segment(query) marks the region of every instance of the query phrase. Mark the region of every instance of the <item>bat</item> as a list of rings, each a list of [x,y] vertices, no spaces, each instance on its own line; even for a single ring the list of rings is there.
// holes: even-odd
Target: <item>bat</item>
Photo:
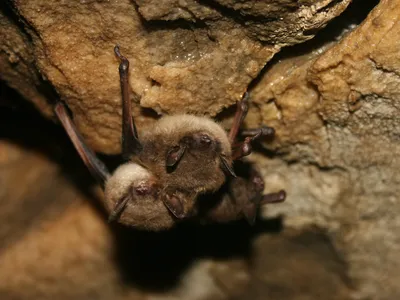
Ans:
[[[59,100],[55,105],[55,112],[81,158],[91,173],[103,187],[106,208],[109,212],[109,222],[114,221],[140,229],[155,231],[169,229],[179,222],[201,216],[205,220],[216,222],[224,222],[245,217],[252,224],[255,219],[259,205],[284,201],[286,196],[283,190],[273,194],[263,195],[264,183],[258,172],[253,169],[247,178],[239,177],[235,174],[234,163],[252,152],[252,142],[264,136],[273,136],[275,132],[273,128],[265,126],[260,128],[241,131],[244,140],[237,141],[241,125],[247,113],[249,95],[247,91],[238,103],[232,126],[228,133],[211,118],[186,114],[163,116],[152,125],[141,131],[140,138],[132,115],[128,80],[129,60],[121,54],[118,44],[113,50],[120,61],[119,72],[122,100],[122,155],[124,162],[111,174],[106,166],[87,145],[72,120],[64,103]],[[222,195],[209,206],[207,195]]]
[[[286,193],[283,189],[277,193],[263,195],[264,187],[264,182],[262,177],[252,164],[241,162],[240,170],[242,173],[240,176],[228,178],[226,182],[217,193],[215,193],[211,199],[205,199],[201,202],[205,208],[200,207],[204,213],[198,212],[201,216],[201,221],[206,222],[212,222],[225,223],[245,217],[249,224],[254,225],[260,207],[266,204],[283,202],[286,197]],[[199,196],[210,198],[210,195]]]

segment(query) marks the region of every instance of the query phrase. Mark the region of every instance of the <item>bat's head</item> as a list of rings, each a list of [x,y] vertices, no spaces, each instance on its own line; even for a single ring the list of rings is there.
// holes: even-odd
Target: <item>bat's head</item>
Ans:
[[[155,178],[148,170],[137,164],[133,163],[126,163],[119,166],[110,177],[107,181],[105,187],[105,199],[106,207],[110,214],[109,221],[117,219],[120,223],[140,229],[155,231],[167,229],[174,226],[176,220],[162,201],[159,201],[159,187],[157,187]],[[184,213],[190,209],[182,204]]]
[[[148,133],[153,141],[153,145],[157,144],[160,145],[157,151],[161,154],[160,162],[162,160],[165,179],[169,185],[178,186],[184,189],[191,189],[195,192],[212,191],[217,190],[223,183],[232,166],[231,147],[227,134],[221,126],[209,118],[190,115],[175,115],[161,118],[152,131]]]

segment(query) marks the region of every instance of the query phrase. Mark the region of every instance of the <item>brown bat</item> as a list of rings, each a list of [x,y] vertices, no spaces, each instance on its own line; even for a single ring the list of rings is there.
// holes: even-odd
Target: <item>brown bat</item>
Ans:
[[[240,178],[235,175],[233,168],[233,162],[251,153],[251,143],[259,137],[274,135],[274,130],[269,127],[243,131],[244,141],[236,142],[240,127],[246,115],[248,107],[248,94],[238,103],[233,125],[228,135],[219,124],[209,118],[185,114],[162,117],[152,126],[144,130],[140,139],[132,116],[128,82],[129,60],[120,54],[119,47],[115,46],[114,51],[120,62],[119,69],[122,97],[122,154],[126,162],[118,167],[112,175],[104,164],[86,144],[68,114],[65,105],[59,101],[55,107],[55,112],[84,162],[93,175],[104,188],[106,207],[110,212],[109,221],[117,220],[123,224],[142,229],[156,231],[170,228],[180,220],[196,218],[203,203],[208,201],[206,195],[217,194],[223,186],[229,191],[224,194],[203,213],[205,219],[215,221],[226,221],[246,217],[253,224],[259,205],[268,203],[284,201],[285,191],[262,196],[264,184],[259,174],[254,169],[248,178]]]

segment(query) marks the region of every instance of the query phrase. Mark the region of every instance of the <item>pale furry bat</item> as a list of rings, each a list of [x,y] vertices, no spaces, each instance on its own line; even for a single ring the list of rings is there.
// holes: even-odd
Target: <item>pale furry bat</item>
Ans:
[[[143,131],[142,136],[139,138],[132,115],[128,81],[129,61],[121,54],[117,45],[113,51],[121,61],[119,68],[123,107],[122,134],[122,146],[123,156],[126,162],[118,167],[112,175],[104,164],[87,145],[70,118],[63,102],[58,102],[55,107],[55,112],[87,167],[104,188],[106,209],[110,212],[109,221],[116,220],[120,223],[142,229],[156,231],[171,228],[179,221],[197,218],[199,210],[199,202],[208,201],[206,196],[220,191],[224,185],[229,191],[203,213],[205,219],[222,222],[245,217],[253,224],[259,206],[266,203],[279,202],[285,200],[285,191],[262,196],[264,185],[261,177],[254,169],[248,178],[235,177],[233,162],[251,153],[251,142],[260,137],[274,134],[274,129],[267,127],[243,131],[244,141],[236,142],[240,127],[247,112],[248,102],[247,92],[238,104],[232,128],[228,134],[219,124],[209,118],[185,114],[161,117],[153,126]],[[233,177],[227,180],[227,176]]]

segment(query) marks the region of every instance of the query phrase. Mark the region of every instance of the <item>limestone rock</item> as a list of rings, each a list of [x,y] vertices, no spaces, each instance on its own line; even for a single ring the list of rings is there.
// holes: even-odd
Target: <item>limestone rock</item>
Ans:
[[[265,217],[283,216],[284,232],[276,238],[270,235],[253,236],[245,231],[238,235],[252,240],[238,240],[254,250],[242,249],[240,259],[223,263],[205,255],[190,269],[186,260],[194,254],[188,247],[194,240],[187,234],[172,236],[175,243],[185,249],[183,274],[170,293],[150,292],[152,299],[179,299],[191,291],[190,281],[201,282],[211,290],[209,296],[196,289],[197,299],[222,299],[242,295],[256,299],[265,294],[282,299],[315,299],[325,292],[334,299],[396,299],[400,296],[399,239],[399,143],[400,57],[399,52],[400,0],[354,1],[340,23],[300,46],[292,45],[309,39],[330,20],[342,12],[350,1],[172,1],[114,1],[48,2],[30,0],[12,2],[13,11],[2,3],[0,57],[1,77],[37,106],[44,115],[52,116],[47,92],[52,85],[70,108],[76,122],[91,146],[104,153],[118,153],[120,133],[120,99],[116,59],[111,49],[117,42],[132,64],[130,82],[133,93],[135,115],[139,128],[152,122],[156,114],[187,112],[217,116],[228,125],[224,109],[238,100],[252,81],[252,103],[246,125],[252,127],[265,123],[276,128],[276,139],[250,158],[257,163],[266,180],[266,192],[283,188],[288,192],[288,202],[262,210]],[[60,218],[60,224],[38,236],[45,246],[66,227],[80,225],[86,239],[93,227],[103,238],[88,239],[88,249],[101,248],[101,252],[88,252],[87,259],[95,262],[106,261],[105,277],[99,277],[100,282],[112,281],[104,290],[118,289],[115,267],[111,262],[109,231],[90,208],[69,209],[64,213],[79,216]],[[24,246],[13,246],[0,259],[9,267],[23,254]],[[43,278],[51,276],[25,257],[18,270],[30,266]],[[7,214],[15,215],[27,200],[23,193],[17,205],[4,205]],[[319,281],[314,290],[306,279],[293,287],[284,278],[300,281],[311,274]],[[14,287],[27,282],[3,273],[4,282]],[[28,215],[10,223],[19,228],[18,234],[28,229],[19,226],[34,216]],[[273,60],[257,80],[253,82],[265,65],[283,46],[289,46]],[[12,227],[4,226],[0,234],[8,243],[15,242],[9,236]],[[28,235],[21,245],[41,245]],[[350,18],[364,8],[369,12],[368,17]],[[130,245],[128,251],[134,261],[140,251]],[[171,263],[167,253],[163,253],[160,265]],[[32,172],[33,178],[24,178],[29,186],[39,173]],[[171,250],[163,241],[154,248]],[[46,197],[41,198],[37,200],[40,207],[46,206]],[[126,293],[140,294],[142,290],[133,288]],[[68,284],[77,287],[76,281],[67,279]],[[99,269],[95,268],[89,274],[95,277]],[[319,232],[309,239],[307,232]],[[268,249],[276,249],[277,254],[269,254]],[[146,236],[145,243],[151,244],[152,239]],[[75,240],[74,233],[69,231],[68,236]],[[58,249],[60,257],[67,254]],[[247,258],[255,264],[246,265]],[[17,163],[15,171],[23,169]],[[81,290],[91,290],[84,285]]]
[[[322,27],[330,20],[341,13],[348,4],[350,0],[334,1],[322,1],[318,7],[307,2],[280,10],[278,26],[268,22],[268,9],[263,17],[246,15],[243,22],[241,13],[231,9],[228,5],[209,2],[177,1],[94,1],[69,2],[29,0],[31,1],[11,1],[15,16],[1,16],[5,25],[0,34],[7,40],[2,60],[2,78],[18,89],[22,84],[12,78],[24,78],[33,86],[21,88],[20,92],[48,113],[49,107],[44,100],[55,101],[39,90],[40,83],[35,82],[38,72],[52,86],[71,109],[78,127],[93,148],[104,153],[118,153],[120,149],[120,93],[118,79],[118,61],[113,52],[114,45],[119,44],[122,51],[131,61],[130,82],[135,102],[135,114],[139,128],[151,122],[154,116],[146,107],[160,114],[183,112],[214,115],[239,100],[249,84],[282,45],[290,45],[312,37],[311,32]],[[12,11],[6,4],[2,4],[6,13]],[[276,32],[279,26],[279,35],[273,38],[270,32]],[[16,61],[15,57],[25,58]],[[271,36],[268,41],[265,36]]]
[[[32,114],[14,113],[9,109],[1,109],[0,172],[0,214],[1,218],[0,235],[0,299],[86,299],[91,296],[100,299],[121,299],[123,285],[113,259],[115,247],[114,237],[104,221],[104,217],[94,205],[93,197],[88,189],[82,190],[77,183],[83,184],[88,174],[83,166],[73,163],[74,157],[78,158],[69,144],[63,137],[62,131],[54,128],[50,122],[45,122]],[[67,174],[74,175],[68,178]]]
[[[379,3],[358,27],[350,26],[337,42],[326,43],[302,55],[284,59],[270,69],[255,88],[253,96],[257,106],[253,110],[254,120],[265,121],[271,120],[278,130],[278,138],[275,146],[283,153],[268,163],[258,156],[257,161],[263,163],[266,180],[273,186],[285,187],[294,198],[282,205],[269,208],[265,215],[285,214],[287,226],[298,228],[316,225],[325,230],[347,265],[349,277],[355,287],[352,295],[358,299],[396,299],[400,294],[397,284],[400,278],[397,255],[399,244],[398,234],[400,221],[396,213],[398,206],[399,192],[398,183],[400,179],[397,170],[400,164],[399,155],[400,151],[398,137],[400,128],[398,115],[400,82],[398,74],[400,57],[398,47],[400,1],[383,0]]]

